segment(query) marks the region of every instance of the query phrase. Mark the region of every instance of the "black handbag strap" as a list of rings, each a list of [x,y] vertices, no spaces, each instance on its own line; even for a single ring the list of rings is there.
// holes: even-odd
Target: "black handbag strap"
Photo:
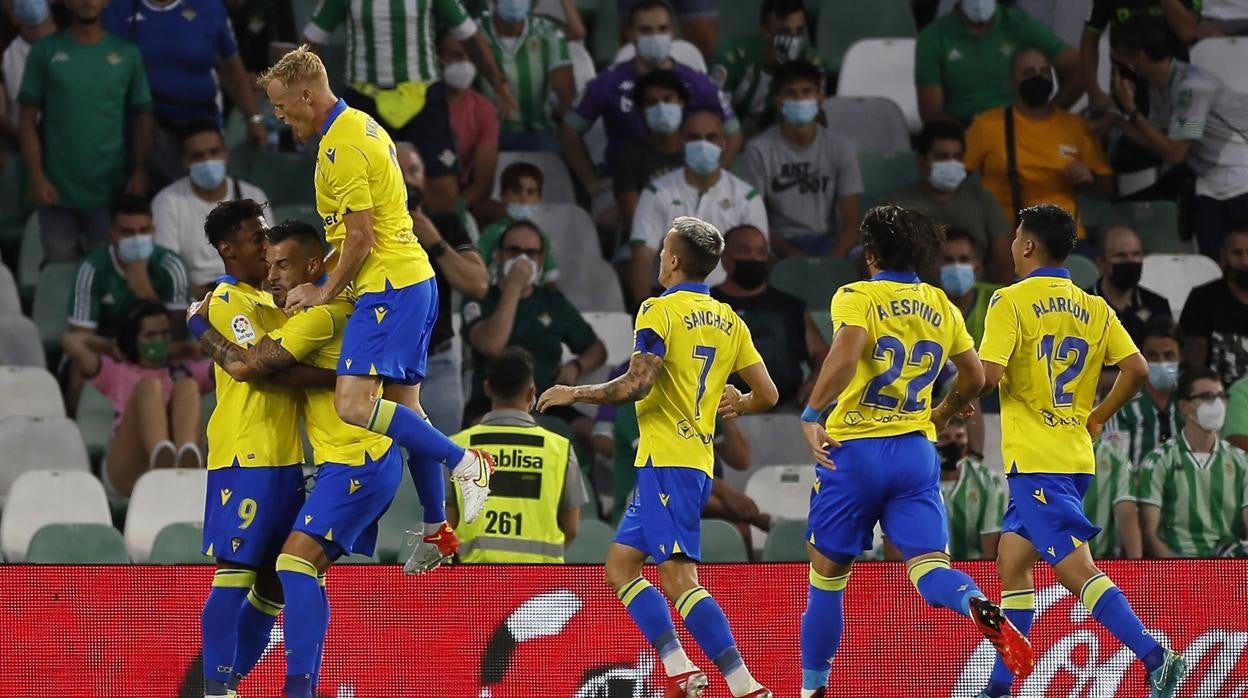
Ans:
[[[1022,207],[1021,183],[1018,171],[1015,140],[1015,130],[1014,115],[1012,106],[1007,106],[1004,113],[1004,128],[1006,145],[1007,165],[1007,176],[1009,185],[1012,209],[1010,214],[1016,221],[1018,214]]]

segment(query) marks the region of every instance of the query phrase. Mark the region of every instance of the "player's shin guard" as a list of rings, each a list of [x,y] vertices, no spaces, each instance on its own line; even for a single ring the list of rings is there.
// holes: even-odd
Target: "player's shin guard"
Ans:
[[[687,591],[677,598],[675,606],[683,618],[687,628],[701,648],[720,670],[734,696],[742,696],[759,687],[746,668],[733,638],[726,616],[707,590],[699,586]]]
[[[831,663],[839,647],[843,631],[843,597],[849,574],[836,577],[825,577],[811,568],[809,572],[808,603],[801,620],[800,639],[804,691],[814,691],[826,685]]]
[[[1142,623],[1131,608],[1124,595],[1103,572],[1091,578],[1083,586],[1079,594],[1080,600],[1096,619],[1143,661],[1150,672],[1159,667],[1164,660],[1164,649],[1147,632]]]
[[[677,676],[694,668],[685,653],[675,630],[666,599],[642,576],[621,587],[617,592],[617,596],[646,638],[655,649],[661,660],[668,676]]]
[[[1034,617],[1034,589],[1003,590],[1000,606],[1005,615],[1024,636],[1028,636]],[[989,682],[985,692],[989,697],[996,698],[1010,695],[1015,676],[998,655],[994,662]]]
[[[284,553],[277,557],[276,567],[287,603],[284,623],[287,665],[285,694],[286,698],[313,698],[313,690],[328,622],[328,609],[325,596],[318,582],[318,571],[314,563],[299,557]]]
[[[238,612],[238,635],[232,679],[230,687],[235,688],[260,660],[269,643],[272,628],[284,605],[263,598],[253,587],[248,593]]]
[[[378,399],[374,405],[373,411],[367,426],[368,430],[389,436],[408,450],[409,458],[418,457],[429,458],[452,468],[460,462],[466,450],[452,441],[434,427],[424,418],[411,409],[401,404],[385,399]]]
[[[925,601],[931,606],[948,608],[970,618],[970,598],[985,596],[974,581],[965,573],[951,568],[948,560],[941,558],[924,558],[908,566],[908,574],[911,581]]]
[[[426,525],[425,535],[436,533],[439,525],[447,520],[445,506],[446,496],[444,467],[456,465],[458,461],[451,462],[444,464],[431,457],[418,455],[410,450],[407,465],[423,509],[423,521]],[[427,416],[424,420],[429,423]]]
[[[252,570],[220,568],[215,571],[210,593],[204,605],[201,621],[205,694],[209,696],[226,695],[229,684],[233,676],[239,629],[238,625],[239,611],[257,575]]]

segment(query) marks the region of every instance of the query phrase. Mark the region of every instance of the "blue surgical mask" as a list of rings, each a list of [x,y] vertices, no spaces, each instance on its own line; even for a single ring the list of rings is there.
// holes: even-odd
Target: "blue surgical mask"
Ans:
[[[964,163],[958,160],[933,161],[928,179],[929,184],[935,189],[942,192],[949,192],[958,188],[968,176]]]
[[[526,204],[514,203],[508,203],[506,208],[508,217],[513,221],[532,221],[538,209],[537,204]]]
[[[212,190],[219,186],[226,177],[226,162],[222,159],[211,159],[197,162],[190,165],[189,175],[192,182],[202,189]]]
[[[42,24],[47,18],[50,12],[48,0],[16,0],[14,4],[14,14],[16,18],[21,24],[29,26],[36,26]]]
[[[672,34],[653,34],[640,36],[636,42],[638,55],[649,64],[657,64],[669,57],[673,39]]]
[[[154,249],[153,234],[146,233],[121,238],[117,244],[117,253],[121,261],[127,263],[146,259],[150,257]]]
[[[1179,362],[1149,362],[1149,374],[1148,379],[1151,386],[1157,390],[1170,390],[1176,386],[1179,372]]]
[[[973,287],[975,280],[974,268],[972,264],[965,263],[942,264],[940,280],[941,286],[950,297],[959,297],[967,293]]]
[[[812,122],[818,114],[819,106],[816,99],[804,99],[802,100],[783,100],[781,107],[781,111],[785,120],[791,124],[804,125]]]
[[[695,172],[702,175],[707,175],[716,171],[719,167],[722,149],[709,141],[701,140],[685,142],[684,152],[685,164]]]
[[[674,133],[680,126],[683,116],[683,109],[681,104],[677,103],[660,102],[646,108],[644,113],[647,126],[654,132],[666,135]]]
[[[985,23],[991,20],[996,10],[996,0],[961,0],[962,10],[968,19],[976,23]]]
[[[530,0],[497,0],[496,10],[499,17],[508,22],[518,22],[523,20],[528,16],[530,9]]]

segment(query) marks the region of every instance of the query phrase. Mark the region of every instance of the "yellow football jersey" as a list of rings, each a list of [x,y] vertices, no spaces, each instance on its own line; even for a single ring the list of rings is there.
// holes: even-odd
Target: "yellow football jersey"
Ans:
[[[1068,270],[1042,267],[1013,285],[997,290],[990,301],[981,348],[981,359],[1006,367],[1000,385],[1003,456],[1006,472],[1078,474],[1094,474],[1095,460],[1086,421],[1092,407],[1102,366],[1115,365],[1139,351],[1117,317],[1101,297],[1087,294],[1071,282]]]
[[[304,457],[299,428],[303,397],[302,392],[261,382],[247,383],[235,381],[219,366],[214,366],[217,404],[210,417],[207,429],[207,466],[210,470],[238,465],[245,467],[271,467],[303,463]],[[286,322],[285,314],[276,307],[270,294],[226,276],[215,288],[209,308],[209,322],[215,330],[234,343],[250,348],[262,336]]]
[[[831,318],[834,329],[852,326],[866,329],[868,339],[849,385],[843,390],[825,426],[830,437],[839,441],[860,438],[886,437],[921,432],[934,442],[937,438],[930,417],[932,405],[932,386],[949,357],[974,349],[974,343],[967,331],[962,314],[942,290],[921,282],[916,274],[909,272],[881,272],[870,280],[852,283],[838,289],[831,302]]]
[[[393,141],[374,119],[363,112],[348,107],[341,99],[326,121],[317,156],[315,174],[316,207],[324,226],[327,239],[339,252],[347,232],[342,217],[349,212],[372,210],[375,241],[353,284],[357,293],[381,292],[391,288],[402,288],[433,277],[434,272],[427,255],[413,233],[411,217],[407,209],[407,192]]]
[[[646,352],[662,357],[663,364],[651,393],[635,404],[640,436],[635,466],[696,467],[711,476],[713,472],[713,438],[718,405],[729,375],[763,360],[754,345],[748,328],[731,307],[710,297],[708,287],[702,284],[681,284],[642,304],[635,323],[635,353]]]
[[[352,466],[365,464],[365,453],[372,460],[378,460],[390,447],[393,441],[388,437],[342,422],[334,406],[334,388],[306,390],[305,418],[308,437],[313,450],[314,462],[318,465],[328,462]],[[299,361],[321,368],[336,369],[342,345],[343,330],[354,306],[351,301],[340,297],[327,304],[307,308],[291,317],[284,325],[267,334]]]

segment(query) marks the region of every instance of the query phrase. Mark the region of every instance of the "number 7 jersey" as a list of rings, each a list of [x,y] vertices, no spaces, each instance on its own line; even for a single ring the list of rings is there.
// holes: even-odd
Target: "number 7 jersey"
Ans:
[[[1014,284],[996,291],[990,301],[981,348],[981,359],[1006,367],[1000,383],[1003,457],[1006,473],[1095,474],[1095,460],[1086,421],[1093,404],[1102,366],[1115,365],[1139,351],[1117,317],[1102,298],[1085,293],[1070,281],[1069,271],[1059,268],[1041,268]]]
[[[932,405],[932,386],[948,358],[974,348],[974,342],[968,333],[960,310],[950,302],[942,290],[921,282],[916,274],[908,272],[881,272],[868,281],[851,283],[840,288],[831,300],[831,319],[836,332],[849,325],[866,329],[868,338],[850,383],[842,392],[825,426],[829,436],[838,441],[862,438],[889,437],[922,431],[933,442],[937,437],[930,416]]]

